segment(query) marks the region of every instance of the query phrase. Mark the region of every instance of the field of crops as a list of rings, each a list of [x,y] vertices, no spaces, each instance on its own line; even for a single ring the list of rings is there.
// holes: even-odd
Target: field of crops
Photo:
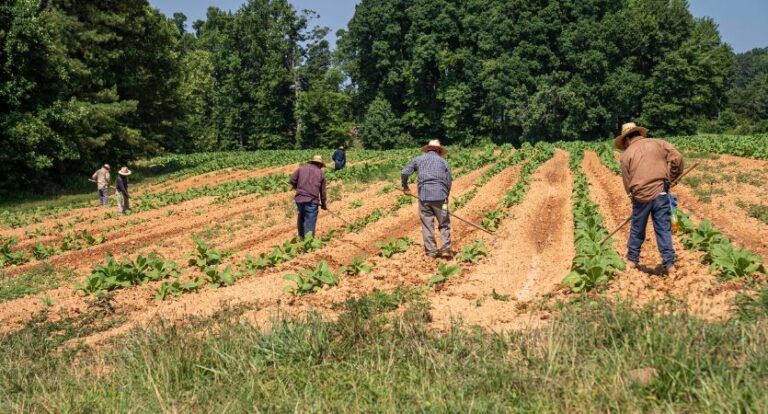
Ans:
[[[331,214],[321,212],[316,238],[295,239],[295,208],[287,177],[311,151],[199,154],[150,160],[139,167],[149,178],[134,185],[133,213],[121,217],[114,206],[97,208],[97,200],[27,204],[0,209],[0,333],[3,347],[0,407],[10,410],[79,410],[77,404],[96,404],[95,411],[120,411],[144,396],[152,400],[147,411],[211,411],[224,405],[211,391],[200,391],[200,403],[188,400],[203,383],[215,388],[235,382],[237,367],[249,366],[250,373],[283,378],[276,384],[247,385],[251,398],[280,394],[272,403],[256,404],[264,409],[311,411],[339,408],[330,401],[348,401],[362,411],[369,407],[355,396],[324,397],[316,403],[306,402],[314,382],[302,376],[304,368],[344,361],[370,373],[383,369],[370,358],[352,362],[333,353],[334,345],[354,354],[417,346],[415,337],[438,373],[451,371],[443,360],[468,360],[467,372],[482,376],[474,356],[483,349],[493,363],[524,364],[535,389],[552,378],[537,370],[540,342],[548,329],[571,332],[562,320],[592,318],[610,326],[606,311],[626,320],[627,335],[650,336],[631,319],[653,308],[650,318],[684,314],[716,335],[768,310],[763,259],[768,256],[768,141],[763,137],[682,137],[672,139],[698,167],[673,192],[679,199],[681,226],[674,238],[678,271],[675,278],[662,277],[651,223],[637,270],[624,265],[628,226],[603,245],[598,242],[630,213],[614,150],[609,143],[566,143],[449,149],[454,178],[450,207],[454,213],[491,231],[492,235],[455,219],[453,225],[454,259],[436,260],[424,257],[416,203],[399,191],[399,170],[418,150],[348,152],[349,167],[341,172],[327,172]],[[762,351],[751,360],[717,361],[718,367],[671,367],[656,357],[637,356],[613,367],[615,374],[652,364],[656,381],[648,387],[621,381],[619,393],[642,388],[641,398],[615,403],[590,401],[587,383],[568,391],[579,401],[610,411],[695,407],[694,411],[766,409],[766,397],[742,394],[744,401],[691,393],[709,386],[688,376],[722,373],[722,386],[739,377],[745,394],[765,379],[766,352]],[[446,404],[420,407],[426,411],[468,408],[467,401],[445,396],[452,388],[439,381],[433,396],[404,379],[423,400]],[[502,386],[489,386],[521,406],[568,411],[569,404],[550,406],[501,380]],[[103,399],[133,369],[145,369],[126,398]],[[152,358],[166,352],[195,355],[178,367]],[[64,401],[61,396],[102,381],[106,388]],[[577,354],[576,344],[561,353],[590,367],[594,353]],[[531,337],[508,337],[495,346],[488,332],[517,332]],[[583,321],[579,328],[592,339],[610,335]],[[482,328],[459,345],[458,332],[471,325]],[[370,398],[383,379],[373,376],[363,398]],[[418,367],[419,347],[400,359]],[[237,356],[245,334],[254,353]],[[138,364],[124,348],[146,349]],[[578,374],[568,370],[553,377],[577,382]],[[62,372],[62,380],[41,379],[40,373]],[[393,408],[403,406],[395,399],[374,400]],[[487,394],[480,410],[497,406]],[[252,361],[228,366],[229,356]],[[408,368],[393,376],[411,379]]]

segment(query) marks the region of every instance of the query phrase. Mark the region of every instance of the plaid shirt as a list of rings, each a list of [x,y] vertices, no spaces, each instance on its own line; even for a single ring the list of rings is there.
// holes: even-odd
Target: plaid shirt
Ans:
[[[447,161],[440,156],[437,152],[431,151],[412,159],[401,172],[402,178],[402,185],[404,189],[408,189],[408,179],[414,172],[418,172],[418,181],[419,199],[422,201],[443,201],[447,200],[451,190],[452,182],[450,167]]]

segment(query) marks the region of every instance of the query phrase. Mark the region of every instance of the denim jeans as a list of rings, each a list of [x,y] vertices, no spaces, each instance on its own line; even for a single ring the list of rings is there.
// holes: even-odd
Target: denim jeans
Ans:
[[[109,190],[108,188],[104,188],[98,190],[100,202],[101,206],[107,206],[109,203]]]
[[[665,268],[669,268],[675,264],[676,256],[673,246],[672,240],[671,223],[671,204],[668,195],[662,194],[652,201],[645,203],[633,201],[633,205],[631,227],[629,239],[627,245],[627,259],[635,263],[639,261],[640,250],[645,239],[646,229],[649,215],[652,217],[655,234],[659,251],[662,258],[662,263]]]
[[[304,238],[310,231],[313,235],[316,235],[316,224],[318,216],[318,210],[319,206],[313,202],[306,203],[296,203],[298,212],[297,227],[299,237]]]

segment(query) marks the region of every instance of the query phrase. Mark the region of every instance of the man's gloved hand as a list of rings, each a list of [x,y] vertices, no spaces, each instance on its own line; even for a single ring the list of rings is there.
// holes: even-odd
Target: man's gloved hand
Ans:
[[[326,203],[322,203],[321,205],[321,209],[324,210],[328,210],[327,204]]]

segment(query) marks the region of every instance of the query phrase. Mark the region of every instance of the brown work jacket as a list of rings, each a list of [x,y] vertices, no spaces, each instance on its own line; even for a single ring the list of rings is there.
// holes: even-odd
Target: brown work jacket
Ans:
[[[683,158],[673,145],[665,141],[658,139],[642,138],[631,143],[621,157],[621,168],[624,187],[627,193],[636,201],[645,203],[653,200],[663,192],[665,182],[671,182],[677,179],[683,172]]]

